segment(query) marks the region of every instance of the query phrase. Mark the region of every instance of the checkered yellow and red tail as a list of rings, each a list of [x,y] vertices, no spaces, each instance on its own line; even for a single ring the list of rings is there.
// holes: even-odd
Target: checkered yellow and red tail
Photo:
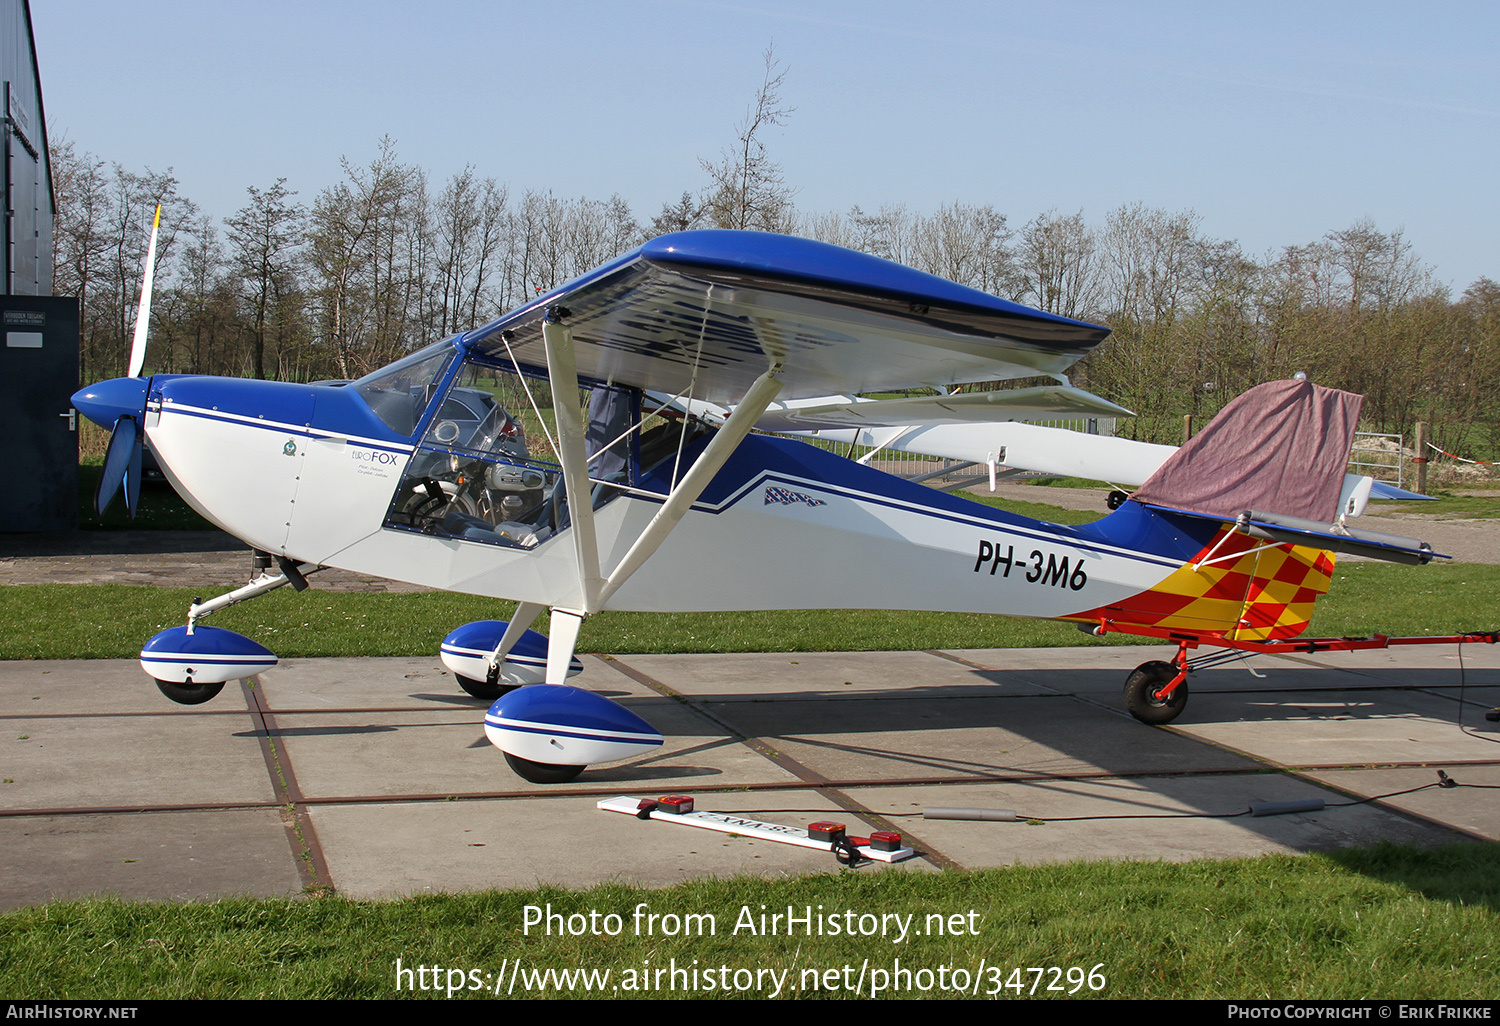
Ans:
[[[1096,609],[1067,618],[1096,623],[1107,619],[1120,630],[1135,625],[1242,641],[1294,639],[1308,627],[1315,601],[1329,589],[1334,563],[1334,554],[1323,550],[1257,540],[1226,526],[1190,561],[1149,590]]]

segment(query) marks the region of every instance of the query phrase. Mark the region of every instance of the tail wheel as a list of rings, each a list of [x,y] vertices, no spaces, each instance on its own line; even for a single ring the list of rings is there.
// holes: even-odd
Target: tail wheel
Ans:
[[[1176,677],[1179,671],[1173,663],[1162,661],[1151,661],[1138,666],[1128,677],[1124,687],[1124,699],[1127,710],[1139,721],[1152,725],[1162,725],[1174,721],[1185,707],[1188,696],[1188,687],[1185,680],[1165,700],[1157,698],[1156,694]]]
[[[184,683],[155,679],[160,692],[175,703],[186,705],[196,705],[204,703],[216,697],[224,687],[224,682],[202,684]]]
[[[507,693],[515,689],[515,685],[491,684],[486,681],[455,674],[457,681],[463,690],[474,698],[492,702]]]
[[[535,762],[514,755],[509,752],[504,752],[505,758],[512,770],[528,782],[541,784],[554,783],[566,783],[575,779],[586,767],[582,766],[553,765]]]

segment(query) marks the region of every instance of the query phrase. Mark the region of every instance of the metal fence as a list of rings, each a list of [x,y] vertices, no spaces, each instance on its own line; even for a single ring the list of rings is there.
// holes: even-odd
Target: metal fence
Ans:
[[[1403,435],[1368,432],[1356,432],[1349,463],[1349,472],[1369,476],[1378,480],[1392,482],[1398,487],[1404,487],[1404,477],[1407,461],[1407,454]]]

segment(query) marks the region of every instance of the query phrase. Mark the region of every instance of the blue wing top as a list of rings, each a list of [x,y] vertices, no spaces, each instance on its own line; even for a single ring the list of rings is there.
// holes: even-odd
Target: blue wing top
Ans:
[[[710,230],[663,235],[461,339],[465,346],[536,368],[545,366],[540,327],[544,310],[561,305],[574,336],[580,375],[596,380],[675,393],[689,389],[694,397],[731,406],[771,363],[782,364],[782,399],[1059,374],[1107,336],[1109,329],[1034,310],[880,258],[809,240],[766,233]]]

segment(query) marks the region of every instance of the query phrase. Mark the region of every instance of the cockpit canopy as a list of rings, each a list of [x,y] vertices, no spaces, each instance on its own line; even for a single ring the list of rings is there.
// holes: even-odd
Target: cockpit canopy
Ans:
[[[456,339],[427,347],[346,386],[356,391],[387,426],[417,443],[385,519],[385,527],[530,549],[567,528],[570,520],[554,439],[554,394],[546,378],[466,347]],[[595,384],[575,398],[588,413],[585,445],[594,508],[639,485],[644,471],[704,429],[697,424],[645,423],[640,389]]]

